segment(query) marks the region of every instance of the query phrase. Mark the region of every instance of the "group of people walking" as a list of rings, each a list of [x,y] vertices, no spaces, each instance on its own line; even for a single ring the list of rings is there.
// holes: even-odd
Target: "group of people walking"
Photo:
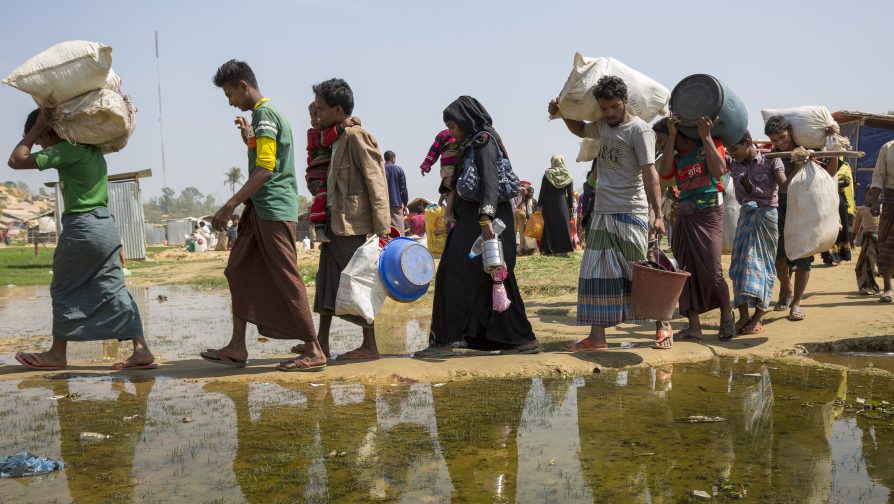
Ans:
[[[593,88],[604,118],[593,123],[564,119],[566,127],[577,136],[598,139],[600,147],[584,192],[588,200],[586,244],[579,275],[577,323],[591,328],[587,337],[566,347],[571,353],[607,350],[606,328],[639,320],[631,308],[631,263],[646,260],[654,241],[667,234],[659,178],[675,179],[680,198],[670,243],[679,266],[692,274],[678,302],[689,324],[674,335],[668,321],[655,321],[657,349],[671,348],[674,339],[703,339],[700,315],[717,308],[721,309],[720,340],[763,331],[761,319],[770,306],[776,277],[783,290],[777,308],[790,309],[790,320],[804,320],[800,307],[813,259],[788,260],[782,244],[786,185],[808,158],[768,159],[756,149],[749,134],[730,147],[711,137],[712,120],[701,118],[696,139],[683,136],[673,115],[651,126],[629,112],[626,82],[616,76],[606,76]],[[389,189],[389,178],[398,179],[391,151],[384,161],[375,137],[353,117],[354,94],[346,81],[334,78],[312,86],[305,180],[314,197],[310,218],[322,239],[314,299],[310,300],[296,265],[297,182],[292,126],[261,91],[249,64],[231,59],[218,69],[212,80],[232,106],[252,115],[234,120],[248,155],[248,181],[213,215],[212,229],[223,231],[238,205],[245,205],[225,272],[232,299],[232,336],[225,346],[200,352],[203,359],[217,365],[244,367],[249,363],[245,326],[251,322],[265,338],[303,341],[291,349],[297,355],[277,365],[282,372],[324,370],[330,355],[329,336],[341,272],[370,235],[387,241],[393,224],[401,225],[407,194]],[[429,347],[415,354],[419,358],[449,358],[457,348],[498,350],[502,353],[535,353],[540,351],[515,277],[517,209],[530,213],[534,193],[529,184],[509,196],[501,170],[510,156],[485,107],[473,97],[461,96],[443,110],[444,127],[421,169],[426,174],[440,155],[442,165],[439,191],[445,195],[453,224],[436,273]],[[40,111],[32,112],[8,163],[14,168],[57,168],[63,189],[64,229],[53,263],[53,346],[45,353],[18,353],[15,358],[30,369],[64,369],[67,342],[106,339],[133,340],[134,353],[112,369],[152,368],[156,365],[143,337],[139,311],[124,283],[118,251],[121,247],[115,224],[109,217],[106,165],[101,152],[92,146],[70,144],[55,134]],[[889,144],[880,159],[868,198],[873,208],[853,226],[865,233],[859,267],[866,271],[860,288],[872,289],[874,258],[884,275],[884,299],[891,300],[891,272],[894,267],[894,151]],[[562,156],[554,156],[543,178],[538,205],[548,217],[540,247],[544,253],[563,255],[574,250],[569,228],[575,205],[572,178]],[[736,234],[730,274],[734,290],[731,298],[720,262],[723,194],[720,178],[729,171],[742,209]],[[469,260],[469,251],[479,237],[501,241],[506,269],[497,278],[483,271],[481,259]],[[352,316],[341,317],[363,328],[363,343],[337,360],[378,359],[375,324]],[[766,132],[777,150],[795,150],[790,127],[781,116],[767,122]],[[469,169],[477,170],[475,197],[456,189]],[[885,204],[877,239],[871,233],[871,217],[878,214],[882,188]],[[495,304],[495,282],[508,303]],[[832,176],[840,169],[834,158],[825,167]],[[497,236],[493,225],[497,218],[507,227]],[[560,113],[555,99],[549,105],[550,114]],[[319,314],[319,328],[315,329],[311,311]],[[876,255],[865,249],[868,244],[879,247]],[[45,150],[31,153],[36,142]]]

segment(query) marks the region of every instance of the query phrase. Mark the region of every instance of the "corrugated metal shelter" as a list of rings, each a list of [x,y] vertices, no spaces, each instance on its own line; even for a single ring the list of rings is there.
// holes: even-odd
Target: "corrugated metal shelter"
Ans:
[[[131,172],[109,175],[109,210],[116,223],[124,249],[126,260],[141,260],[146,258],[146,244],[143,211],[139,179],[152,176],[149,169],[135,172]],[[63,208],[63,203],[57,181],[45,184],[46,186],[55,188],[57,209]],[[61,211],[56,211],[57,229],[62,230]]]
[[[144,223],[144,228],[145,240],[147,245],[161,245],[165,243],[167,239],[166,227],[164,225],[156,224]]]
[[[888,115],[873,114],[856,111],[839,111],[832,114],[841,129],[841,134],[848,137],[851,141],[853,149],[865,152],[865,156],[860,159],[849,158],[845,160],[855,169],[854,177],[856,182],[855,189],[855,198],[858,205],[865,205],[865,191],[870,186],[872,175],[880,148],[886,143],[894,139],[894,116]]]
[[[198,224],[198,219],[191,217],[167,221],[165,225],[167,238],[169,245],[185,245],[186,235],[191,235],[194,229]]]

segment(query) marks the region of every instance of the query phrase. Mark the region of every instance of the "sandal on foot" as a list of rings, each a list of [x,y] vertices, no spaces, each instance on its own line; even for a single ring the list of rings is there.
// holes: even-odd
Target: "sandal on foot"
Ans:
[[[774,307],[774,311],[784,311],[789,309],[794,298],[780,298]]]
[[[430,347],[412,354],[412,358],[421,358],[425,359],[438,358],[445,358],[456,357],[458,354],[454,352],[451,348],[444,348],[436,346],[430,346]]]
[[[129,369],[133,369],[150,370],[157,369],[158,364],[154,362],[146,364],[135,364],[126,359],[126,360],[116,363],[111,366],[111,370],[116,371]]]
[[[239,360],[233,359],[221,354],[218,350],[210,349],[200,354],[201,358],[209,362],[235,368],[244,368],[248,364],[248,360]]]
[[[763,333],[765,330],[764,326],[759,322],[755,327],[750,330],[747,331],[743,329],[740,333],[740,334],[747,335],[755,335]]]
[[[593,343],[588,339],[583,339],[581,341],[565,346],[563,350],[574,353],[582,353],[597,352],[608,351],[609,349],[607,344],[599,344]]]
[[[704,339],[702,337],[695,335],[689,332],[689,326],[686,326],[673,335],[673,341],[693,341],[700,342]]]
[[[38,354],[32,353],[17,352],[14,358],[21,364],[29,369],[47,371],[65,370],[65,365],[59,366],[48,365]]]
[[[277,365],[276,369],[283,372],[319,372],[325,370],[327,366],[325,362],[321,364],[312,364],[308,357],[300,356],[290,360],[282,362]]]
[[[656,331],[656,336],[657,338],[655,342],[650,348],[657,349],[671,349],[673,342],[673,334],[669,329],[663,328]]]
[[[372,352],[358,348],[337,356],[335,360],[338,361],[368,361],[380,359],[380,354],[377,352]]]
[[[879,300],[880,303],[890,303],[894,302],[894,296],[890,295],[882,295]]]
[[[537,354],[541,352],[540,347],[538,343],[536,346],[530,347],[525,347],[525,343],[511,348],[505,349],[500,351],[500,355],[530,354]]]
[[[806,314],[801,310],[799,306],[793,306],[790,311],[788,318],[791,321],[802,321],[806,318]]]

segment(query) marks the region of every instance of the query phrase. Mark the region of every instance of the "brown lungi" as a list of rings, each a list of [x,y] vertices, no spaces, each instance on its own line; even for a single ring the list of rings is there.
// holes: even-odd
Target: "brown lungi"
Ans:
[[[719,307],[729,299],[729,291],[721,264],[723,209],[722,205],[698,210],[692,203],[679,207],[671,236],[673,254],[681,269],[692,274],[687,280],[679,300],[679,311],[684,316],[693,310],[701,314]]]
[[[307,294],[297,266],[296,235],[296,223],[264,220],[257,213],[249,200],[239,222],[238,237],[233,247],[224,273],[230,285],[233,315],[256,325],[260,334],[274,339],[299,339],[304,341],[316,335]]]
[[[323,242],[320,248],[319,268],[316,277],[315,292],[313,311],[323,316],[335,316],[336,298],[341,274],[352,258],[357,249],[366,243],[366,236],[336,236],[327,224],[325,232],[330,241]],[[339,315],[342,319],[362,327],[372,327],[363,318],[355,316]]]
[[[894,267],[894,189],[887,189],[884,196],[882,212],[880,219],[878,238],[878,267],[880,271],[887,271]]]

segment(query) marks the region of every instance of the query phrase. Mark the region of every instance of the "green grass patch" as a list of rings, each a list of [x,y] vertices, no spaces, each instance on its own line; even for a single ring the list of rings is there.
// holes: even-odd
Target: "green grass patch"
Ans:
[[[33,246],[23,247],[13,246],[11,247],[0,248],[0,285],[4,286],[10,284],[25,286],[30,285],[50,285],[52,278],[50,272],[52,268],[54,248],[39,247],[39,255],[35,256]]]
[[[515,270],[515,274],[522,294],[526,297],[549,297],[577,293],[578,283],[582,254],[580,250],[566,257],[547,256],[535,255],[518,257]]]

